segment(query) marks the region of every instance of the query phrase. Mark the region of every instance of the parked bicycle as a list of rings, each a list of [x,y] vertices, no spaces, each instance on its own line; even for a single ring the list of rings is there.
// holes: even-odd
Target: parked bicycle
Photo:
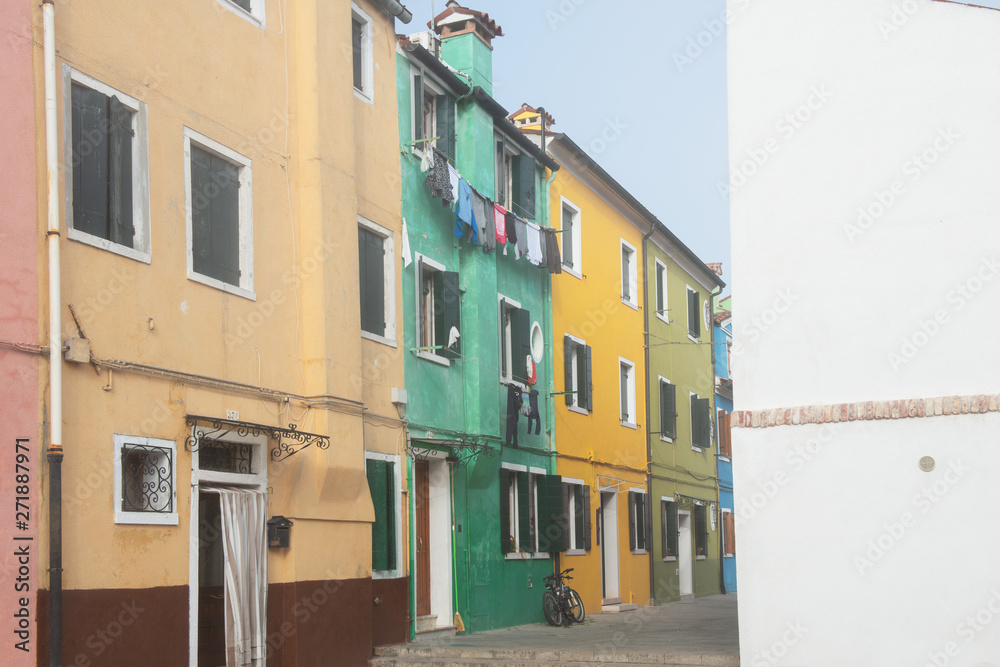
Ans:
[[[573,579],[569,574],[574,568],[569,568],[562,572],[544,577],[546,590],[543,595],[543,612],[546,620],[550,625],[558,627],[564,625],[568,626],[574,622],[582,623],[585,617],[585,611],[583,603],[578,593],[566,584],[566,580]]]

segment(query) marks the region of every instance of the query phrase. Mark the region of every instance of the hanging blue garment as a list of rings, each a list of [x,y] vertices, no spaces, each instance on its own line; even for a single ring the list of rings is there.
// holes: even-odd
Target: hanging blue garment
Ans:
[[[472,194],[470,185],[464,178],[460,178],[459,183],[459,193],[456,210],[456,218],[454,236],[458,238],[462,237],[464,231],[462,227],[463,223],[472,228],[472,241],[478,245],[478,231],[476,227],[473,215],[472,200]]]

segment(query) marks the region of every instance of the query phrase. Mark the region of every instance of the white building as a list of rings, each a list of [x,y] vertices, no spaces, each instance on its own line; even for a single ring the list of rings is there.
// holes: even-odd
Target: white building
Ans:
[[[882,666],[1000,665],[1000,414],[998,410],[1000,347],[993,340],[1000,318],[1000,11],[933,0],[729,0],[729,101],[733,277],[741,295],[734,312],[737,417],[733,434],[739,556],[741,657],[743,665]]]

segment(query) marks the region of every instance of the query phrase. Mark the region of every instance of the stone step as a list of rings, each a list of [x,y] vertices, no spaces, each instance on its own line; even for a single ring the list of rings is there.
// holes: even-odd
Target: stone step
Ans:
[[[601,612],[616,613],[632,611],[637,609],[639,605],[633,604],[607,604],[602,606]]]
[[[407,665],[452,665],[465,667],[506,665],[515,666],[540,665],[574,667],[609,667],[613,665],[645,665],[739,667],[739,660],[737,656],[710,655],[674,652],[670,653],[647,653],[629,652],[605,653],[582,650],[474,648],[462,647],[429,647],[410,644],[379,647],[375,649],[376,657],[369,663],[374,667],[401,667]]]

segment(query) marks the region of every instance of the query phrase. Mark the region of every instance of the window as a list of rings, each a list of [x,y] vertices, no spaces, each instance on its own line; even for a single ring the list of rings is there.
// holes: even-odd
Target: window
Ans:
[[[659,379],[659,400],[660,438],[663,440],[672,441],[676,436],[676,387],[667,380],[661,376]]]
[[[633,363],[623,358],[619,357],[620,364],[620,388],[621,424],[635,429],[637,424],[636,409],[635,376],[635,368]]]
[[[461,347],[460,334],[461,303],[458,272],[445,271],[443,266],[417,253],[416,259],[417,313],[417,336],[419,344],[419,356],[447,365],[450,359],[460,358]]]
[[[145,437],[116,434],[114,438],[115,483],[115,522],[121,524],[141,524],[178,525],[178,516],[176,506],[176,447],[173,441]]]
[[[456,128],[455,103],[437,85],[430,81],[421,69],[412,75],[413,103],[413,119],[412,127],[414,151],[419,153],[428,147],[435,147],[448,158],[454,160],[456,156]]]
[[[621,289],[622,301],[633,308],[637,308],[637,291],[636,254],[634,246],[623,240],[621,242]]]
[[[562,265],[573,275],[578,278],[582,278],[581,255],[581,239],[580,210],[563,196],[562,200],[561,219]]]
[[[495,133],[495,186],[496,202],[508,210],[513,210],[511,198],[513,186],[513,162],[514,156],[517,152],[511,145],[507,143],[501,135]]]
[[[567,540],[566,551],[567,555],[583,555],[591,548],[590,501],[590,487],[584,484],[582,480],[574,480],[563,478],[563,498],[564,514],[566,518]]]
[[[697,394],[691,393],[690,398],[692,438],[691,443],[694,448],[704,449],[710,447],[711,443],[711,409],[710,400],[707,398],[701,399]]]
[[[375,514],[375,520],[372,525],[372,569],[374,578],[400,576],[401,569],[400,530],[401,508],[398,500],[401,494],[398,456],[366,452],[366,474]]]
[[[395,346],[395,272],[393,232],[359,216],[359,278],[362,336],[367,338]]]
[[[533,364],[531,349],[531,317],[529,311],[522,309],[518,303],[500,295],[499,300],[500,344],[501,376],[503,380],[527,384],[529,373]]]
[[[707,510],[706,506],[699,501],[694,506],[695,539],[696,553],[696,559],[702,560],[707,558],[708,554],[708,531]]]
[[[581,340],[567,334],[564,337],[564,382],[565,401],[570,410],[586,414],[593,410],[592,349]]]
[[[150,259],[148,181],[147,120],[145,104],[64,65],[64,132],[66,187],[66,222],[69,238],[148,263]]]
[[[661,518],[662,538],[661,543],[663,560],[676,560],[678,552],[678,536],[679,532],[678,525],[677,505],[672,498],[663,498],[661,501]]]
[[[188,278],[239,295],[253,298],[253,263],[251,190],[252,186],[250,162],[247,158],[188,128],[184,128],[184,139],[188,252]]]
[[[736,552],[735,541],[735,526],[734,515],[730,509],[721,508],[722,516],[722,529],[723,548],[722,550],[724,557],[734,557]]]
[[[265,0],[218,0],[218,5],[258,25],[263,28],[264,12],[264,6]]]
[[[643,489],[632,488],[629,492],[629,524],[630,546],[632,553],[639,554],[646,553],[648,548],[648,538],[650,533],[646,508],[646,493]]]
[[[689,337],[696,340],[700,337],[701,329],[701,306],[700,293],[689,287],[687,289],[687,303],[688,331]]]
[[[352,1],[351,8],[353,82],[355,93],[362,99],[372,103],[374,90],[373,81],[373,23],[371,17]]]
[[[723,410],[717,410],[718,419],[719,451],[720,456],[728,457],[732,457],[731,432],[731,415]]]
[[[666,265],[658,259],[655,262],[655,278],[656,298],[655,302],[656,310],[656,316],[665,323],[669,324],[669,310],[667,294],[667,280]]]
[[[512,464],[501,464],[500,476],[501,540],[501,551],[509,557],[541,557],[546,553],[566,550],[566,529],[563,523],[563,509],[562,478],[557,475],[547,475],[544,470]]]

